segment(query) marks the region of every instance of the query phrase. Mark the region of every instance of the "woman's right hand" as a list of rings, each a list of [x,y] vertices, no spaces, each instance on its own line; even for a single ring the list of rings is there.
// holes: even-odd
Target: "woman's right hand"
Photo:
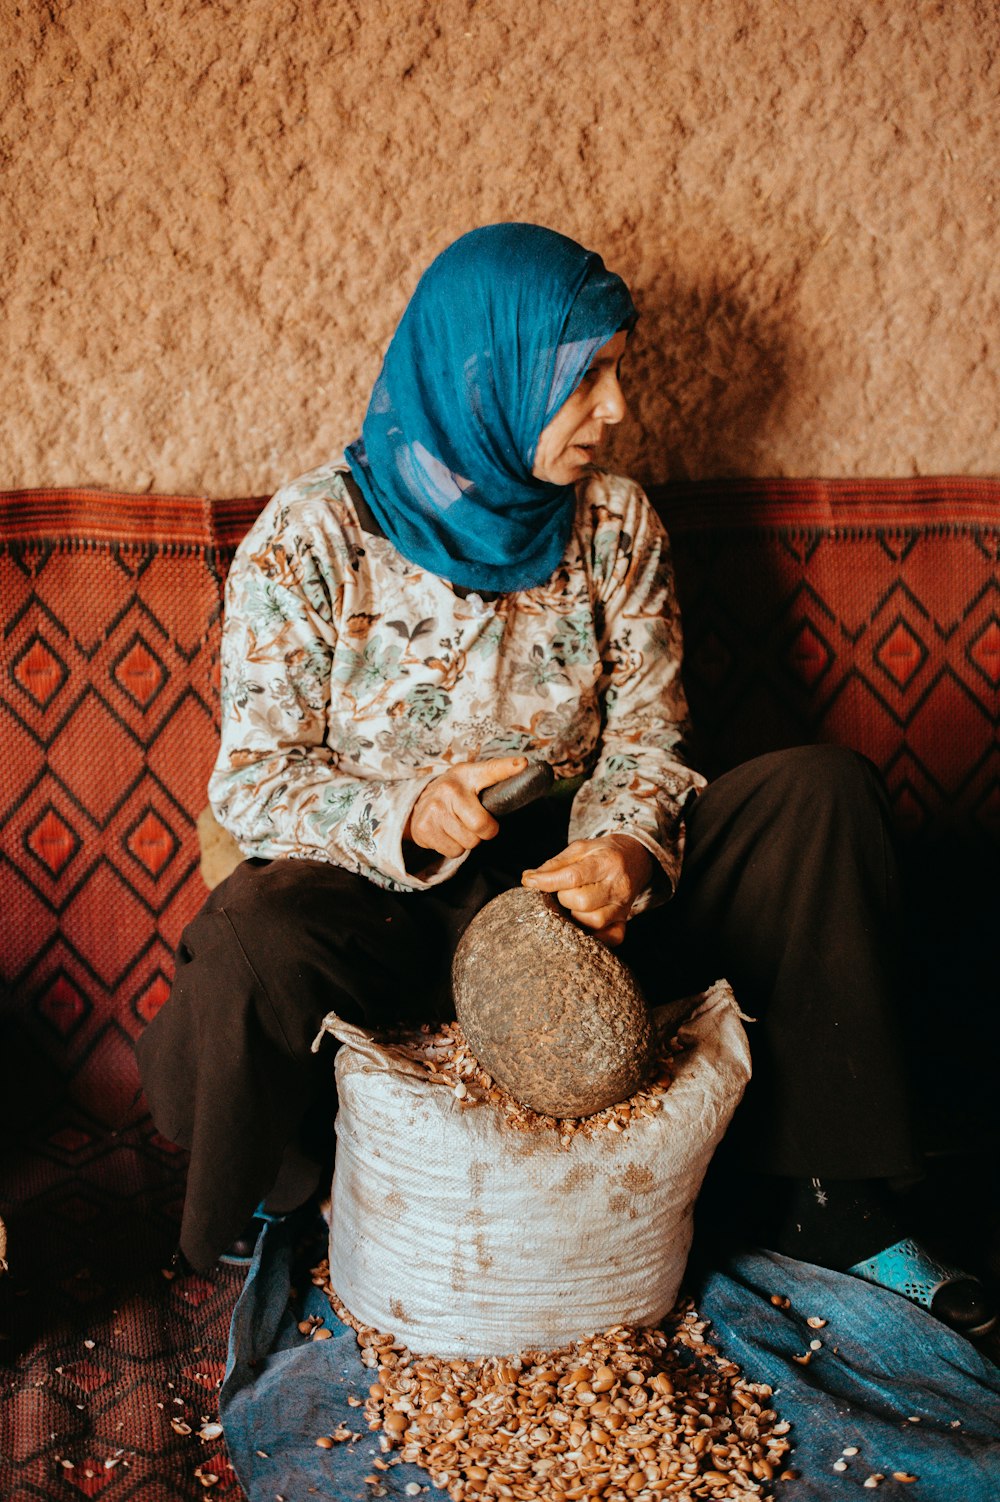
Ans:
[[[420,847],[450,858],[460,856],[497,834],[500,826],[479,801],[479,792],[524,770],[528,763],[525,756],[514,756],[458,764],[429,783],[416,800],[403,837]]]

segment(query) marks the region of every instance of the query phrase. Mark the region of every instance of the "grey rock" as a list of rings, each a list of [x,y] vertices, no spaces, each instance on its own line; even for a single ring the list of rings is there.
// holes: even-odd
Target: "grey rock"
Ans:
[[[466,929],[453,960],[452,981],[457,1018],[479,1063],[518,1101],[538,1112],[560,1118],[587,1116],[630,1097],[642,1084],[649,1066],[653,1038],[646,1003],[632,973],[612,952],[573,921],[552,897],[516,887],[489,902]]]

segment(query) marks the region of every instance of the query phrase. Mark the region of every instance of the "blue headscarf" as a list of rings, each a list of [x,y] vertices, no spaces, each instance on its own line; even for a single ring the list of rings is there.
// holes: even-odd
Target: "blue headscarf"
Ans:
[[[531,224],[508,223],[473,230],[442,252],[424,273],[401,319],[374,387],[360,437],[345,451],[348,464],[377,521],[403,557],[466,589],[503,593],[545,582],[559,564],[572,527],[575,491],[535,479],[531,472],[540,433],[579,384],[597,350],[638,316],[623,280],[606,270],[600,257],[559,233]]]

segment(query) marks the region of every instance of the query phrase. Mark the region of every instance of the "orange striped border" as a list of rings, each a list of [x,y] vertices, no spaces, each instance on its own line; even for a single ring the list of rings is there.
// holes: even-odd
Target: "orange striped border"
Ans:
[[[945,476],[881,479],[740,478],[678,482],[650,487],[650,496],[669,528],[684,532],[762,527],[828,531],[906,528],[1000,527],[1000,477]]]
[[[266,503],[267,497],[210,500],[201,496],[139,495],[76,488],[0,491],[0,538],[6,541],[42,541],[66,545],[85,543],[192,548],[234,548]]]
[[[668,483],[650,487],[650,496],[668,526],[679,532],[767,528],[831,531],[906,528],[1000,528],[1000,477],[945,477],[885,479],[732,478]],[[100,544],[162,546],[233,550],[266,503],[267,496],[221,499],[156,494],[136,495],[85,488],[0,491],[0,541],[47,542],[57,545]]]

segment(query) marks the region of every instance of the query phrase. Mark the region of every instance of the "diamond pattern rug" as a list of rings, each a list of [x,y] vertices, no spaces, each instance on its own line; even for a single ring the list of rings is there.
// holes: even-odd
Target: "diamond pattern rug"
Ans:
[[[217,1394],[224,1370],[229,1317],[243,1279],[238,1271],[220,1268],[212,1277],[167,1276],[183,1189],[183,1156],[154,1134],[147,1121],[117,1133],[85,1123],[79,1114],[67,1109],[30,1139],[6,1139],[0,1163],[4,1202],[11,1206],[11,1272],[0,1286],[0,1495],[8,1502],[96,1497],[174,1502],[207,1494],[201,1477],[215,1476],[211,1496],[240,1497],[220,1433],[199,1434],[217,1418]]]
[[[174,945],[203,899],[195,825],[215,749],[222,584],[235,545],[263,503],[60,491],[0,493],[0,1213],[9,1231],[11,1276],[0,1281],[0,1495],[12,1502],[78,1496],[165,1502],[235,1491],[219,1441],[197,1435],[212,1420],[238,1278],[165,1279],[183,1190],[184,1157],[156,1136],[137,1096],[133,1042],[167,996]],[[955,479],[882,482],[728,481],[669,487],[655,497],[672,534],[688,647],[686,677],[706,772],[716,773],[764,750],[819,739],[849,744],[869,755],[885,774],[920,892],[933,894],[926,930],[941,929],[942,904],[951,899],[949,945],[938,957],[955,980],[955,951],[983,956],[960,986],[997,989],[984,935],[992,902],[982,881],[967,900],[953,876],[982,862],[995,872],[1000,822],[1000,481]],[[956,925],[966,923],[971,943],[955,946]]]
[[[708,772],[717,773],[766,750],[816,740],[850,745],[871,757],[887,779],[901,833],[933,841],[946,832],[996,842],[1000,832],[1000,481],[981,479],[917,481],[744,481],[672,487],[658,497],[674,546],[687,645],[685,678]]]

